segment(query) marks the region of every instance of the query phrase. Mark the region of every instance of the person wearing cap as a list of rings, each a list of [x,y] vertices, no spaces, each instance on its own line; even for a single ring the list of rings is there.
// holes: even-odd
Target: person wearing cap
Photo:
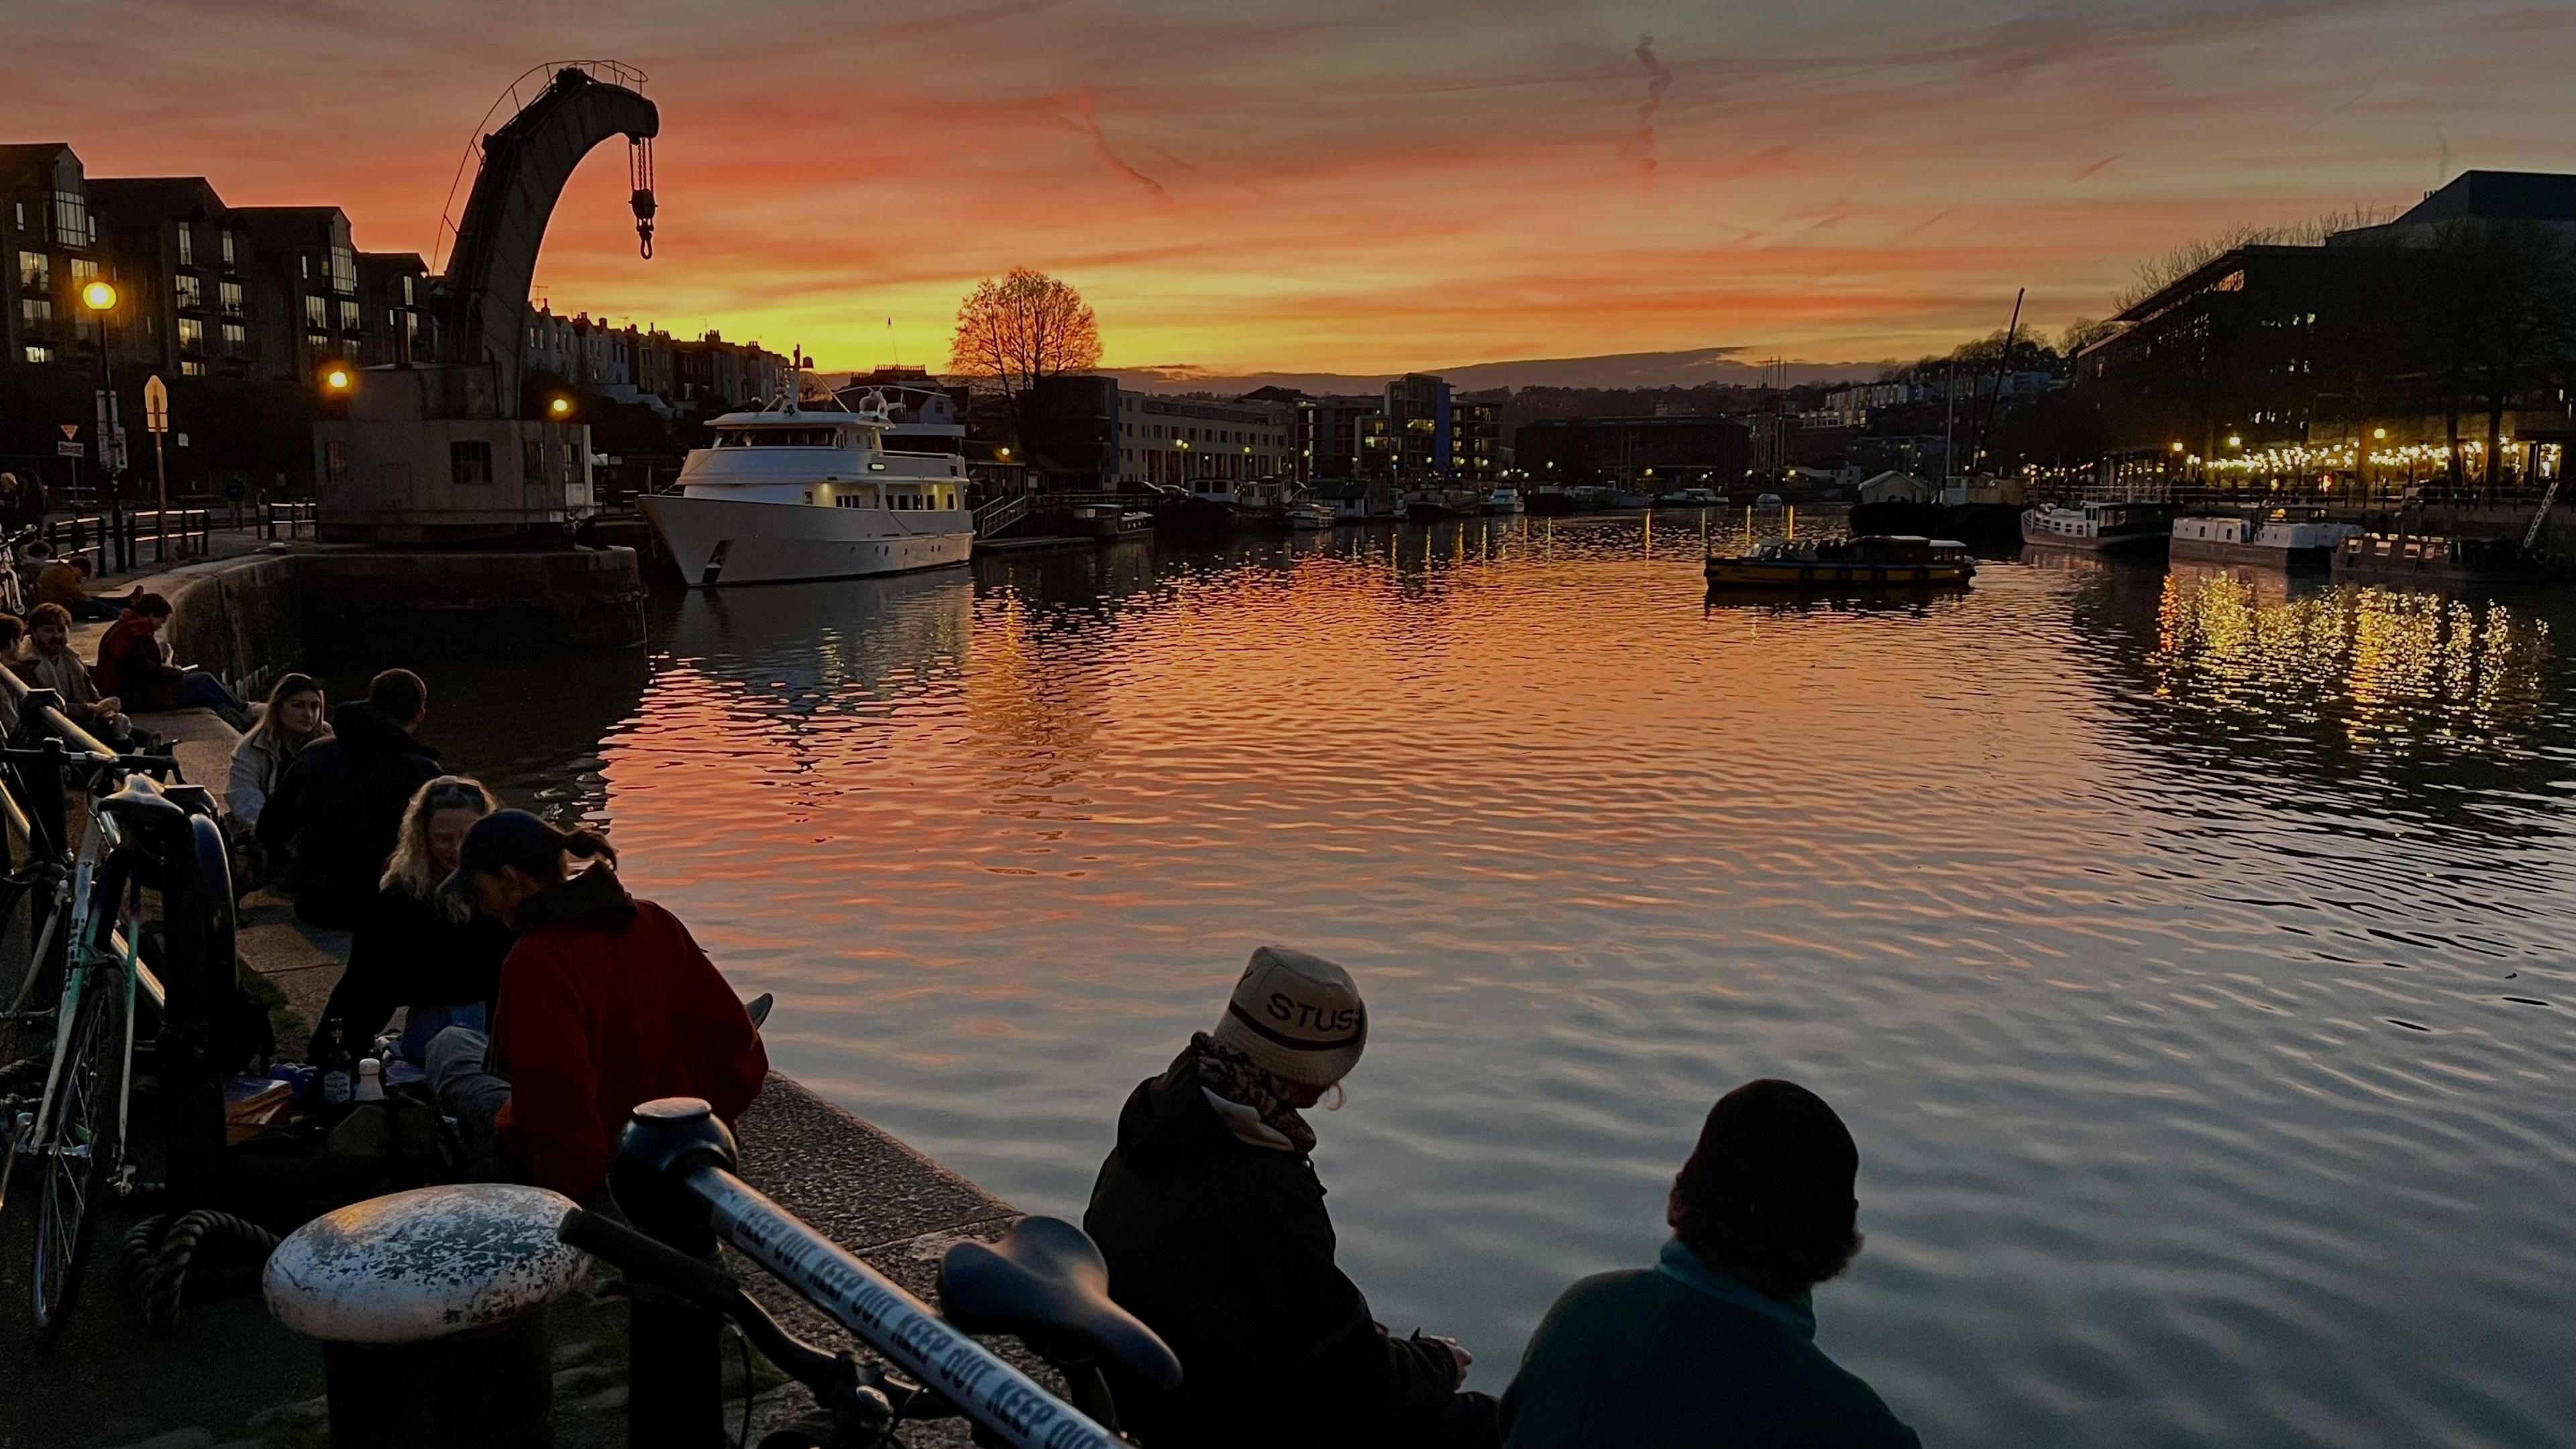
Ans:
[[[525,811],[501,810],[483,816],[467,830],[446,889],[468,893],[478,909],[518,935],[502,965],[491,1035],[452,1025],[432,1039],[423,1056],[432,1087],[478,1148],[486,1136],[502,1173],[580,1200],[601,1188],[617,1135],[637,1104],[663,1097],[701,1097],[730,1122],[757,1096],[769,1070],[765,1050],[744,1006],[679,921],[663,907],[629,895],[613,871],[615,852],[592,830],[560,831]],[[575,857],[595,862],[575,873],[567,870]]]
[[[1667,1219],[1674,1232],[1655,1268],[1608,1273],[1579,1281],[1563,1294],[1538,1326],[1500,1409],[1509,1449],[1919,1449],[1919,1439],[1865,1383],[1816,1349],[1811,1289],[1841,1273],[1862,1246],[1856,1227],[1857,1145],[1836,1113],[1812,1091],[1767,1078],[1739,1087],[1716,1102],[1668,1197]]]
[[[1393,1335],[1375,1321],[1361,1292],[1335,1263],[1336,1239],[1310,1155],[1316,1138],[1301,1113],[1339,1085],[1359,1061],[1367,1032],[1366,1010],[1348,972],[1330,961],[1278,945],[1256,949],[1214,1031],[1196,1034],[1165,1072],[1138,1085],[1120,1113],[1116,1146],[1100,1171],[1083,1224],[1108,1263],[1110,1295],[1161,1335],[1183,1364],[1184,1383],[1168,1396],[1111,1378],[1121,1419],[1148,1449],[1304,1449],[1317,1446],[1491,1446],[1499,1441],[1492,1398],[1460,1391],[1470,1357],[1450,1339]]]

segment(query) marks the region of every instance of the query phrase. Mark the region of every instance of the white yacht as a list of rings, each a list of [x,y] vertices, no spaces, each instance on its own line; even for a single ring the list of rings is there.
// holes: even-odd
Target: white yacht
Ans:
[[[1503,485],[1492,490],[1483,503],[1484,512],[1489,514],[1516,515],[1526,512],[1526,506],[1520,492],[1512,485]]]
[[[2269,519],[2257,520],[2239,516],[2187,516],[2174,520],[2169,555],[2174,558],[2277,568],[2287,571],[2328,571],[2345,540],[2362,534],[2358,526],[2274,509]]]
[[[692,587],[879,575],[965,563],[975,535],[963,459],[953,452],[898,452],[887,445],[899,425],[881,395],[871,395],[859,408],[801,409],[791,395],[754,410],[725,414],[714,421],[715,445],[689,453],[673,493],[647,495],[639,502]]]

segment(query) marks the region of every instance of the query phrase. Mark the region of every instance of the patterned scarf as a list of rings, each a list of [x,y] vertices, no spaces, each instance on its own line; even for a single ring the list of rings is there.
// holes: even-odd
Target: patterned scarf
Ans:
[[[1243,1053],[1213,1040],[1206,1032],[1196,1033],[1174,1064],[1175,1069],[1190,1065],[1201,1088],[1226,1102],[1248,1108],[1262,1124],[1284,1137],[1289,1147],[1299,1154],[1311,1153],[1316,1143],[1315,1134],[1296,1109],[1283,1099],[1285,1084]]]

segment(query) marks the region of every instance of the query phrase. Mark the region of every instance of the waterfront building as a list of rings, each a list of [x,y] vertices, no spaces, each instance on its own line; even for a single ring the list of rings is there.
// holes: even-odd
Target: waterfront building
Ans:
[[[1501,422],[1503,407],[1509,402],[1509,390],[1492,391],[1452,396],[1450,408],[1450,436],[1447,473],[1450,477],[1468,482],[1490,485],[1505,468],[1507,449],[1502,439]]]
[[[1298,466],[1293,406],[1276,401],[1162,395],[1118,389],[1116,395],[1117,478],[1122,485],[1188,487],[1193,480],[1210,479],[1241,481],[1294,477]]]
[[[78,290],[97,274],[96,234],[89,210],[88,184],[79,158],[66,143],[50,142],[0,146],[0,264],[0,301],[5,301],[5,314],[0,314],[0,359],[17,364],[45,364],[76,354],[82,320]]]
[[[2082,351],[2074,363],[2078,395],[2101,421],[2110,475],[2202,489],[2275,491],[2283,482],[2330,491],[2338,475],[2406,486],[2448,471],[2450,418],[2463,414],[2462,469],[2483,466],[2490,405],[2499,426],[2500,470],[2528,482],[2546,476],[2543,463],[2576,438],[2555,381],[2538,368],[2486,367],[2477,322],[2464,314],[2485,292],[2480,248],[2529,246],[2547,267],[2576,265],[2576,176],[2469,171],[2391,222],[2337,233],[2318,245],[2250,245],[2230,249],[2114,316],[2117,331]]]
[[[1515,465],[1539,485],[1651,487],[1728,487],[1742,481],[1751,460],[1751,431],[1744,422],[1728,417],[1705,415],[1552,419],[1522,425],[1515,434]]]
[[[254,308],[247,328],[266,375],[274,380],[310,383],[334,364],[356,363],[363,357],[368,330],[360,296],[357,257],[348,216],[336,206],[238,208],[231,213],[250,250],[245,262],[253,291],[279,304]]]

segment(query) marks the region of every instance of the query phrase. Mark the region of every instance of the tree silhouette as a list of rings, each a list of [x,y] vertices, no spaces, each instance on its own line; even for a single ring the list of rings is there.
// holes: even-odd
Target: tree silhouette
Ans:
[[[1100,345],[1095,315],[1074,286],[1034,269],[1018,266],[999,279],[986,278],[960,303],[952,345],[950,371],[981,381],[1001,391],[1010,406],[1017,441],[1024,397],[1043,378],[1092,369],[1099,364]]]

